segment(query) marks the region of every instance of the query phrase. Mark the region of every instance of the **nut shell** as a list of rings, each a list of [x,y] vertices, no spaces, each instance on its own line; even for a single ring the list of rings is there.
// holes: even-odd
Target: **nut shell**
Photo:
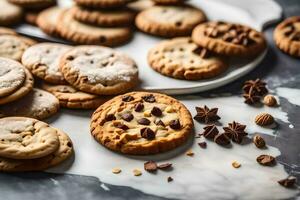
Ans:
[[[257,115],[255,119],[255,123],[260,126],[267,126],[273,124],[275,120],[274,120],[273,116],[267,113],[262,113],[258,115]]]
[[[266,95],[263,100],[264,104],[270,107],[273,107],[277,106],[277,102],[276,98],[272,95]]]

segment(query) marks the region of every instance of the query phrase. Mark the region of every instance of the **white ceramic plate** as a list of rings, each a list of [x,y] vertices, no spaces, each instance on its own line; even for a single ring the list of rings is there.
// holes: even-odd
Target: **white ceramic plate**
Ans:
[[[235,59],[230,62],[230,69],[223,74],[215,78],[199,81],[189,81],[173,79],[159,74],[150,68],[147,62],[147,56],[148,50],[163,39],[137,32],[134,36],[134,39],[126,45],[116,48],[128,54],[135,59],[139,67],[141,80],[140,89],[151,91],[156,91],[171,94],[186,94],[199,92],[208,90],[222,86],[231,82],[250,72],[252,70],[262,61],[266,54],[266,51],[253,60],[245,60]],[[196,6],[202,8],[205,12],[210,20],[221,20],[242,23],[253,27],[261,31],[265,25],[280,19],[281,17],[282,10],[279,5],[272,0],[251,0],[251,2],[238,0],[191,0],[190,2]],[[42,33],[38,28],[27,25],[21,25],[17,30],[21,33],[28,35],[53,41],[60,41],[53,38],[51,38]],[[60,0],[65,5],[69,5],[70,2],[66,0]]]

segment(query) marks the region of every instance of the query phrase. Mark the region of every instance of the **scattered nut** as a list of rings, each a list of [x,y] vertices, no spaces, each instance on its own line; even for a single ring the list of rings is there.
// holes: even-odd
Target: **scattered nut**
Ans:
[[[261,155],[256,158],[258,159],[256,159],[259,164],[266,166],[271,166],[275,165],[276,161],[274,157],[269,155]]]
[[[112,171],[112,173],[117,174],[121,173],[122,170],[119,168],[113,168]]]
[[[195,154],[191,151],[193,150],[190,150],[186,152],[186,155],[189,156],[193,156]]]
[[[233,161],[232,164],[233,167],[236,168],[240,168],[241,166],[241,164],[236,161]]]
[[[294,177],[289,177],[285,179],[283,179],[278,181],[278,183],[284,187],[288,188],[292,188],[294,187],[296,182],[296,178]]]
[[[171,113],[175,111],[174,110],[171,106],[167,106],[165,110],[167,113]]]
[[[274,120],[273,116],[267,113],[262,113],[258,115],[257,115],[255,119],[255,123],[260,126],[267,126],[273,124],[275,120]]]
[[[144,165],[144,169],[149,172],[155,172],[157,169],[158,168],[156,162],[152,161],[147,161],[149,162],[145,162]]]
[[[264,104],[270,107],[273,107],[277,106],[277,102],[276,98],[272,95],[266,95],[263,100]]]
[[[144,113],[144,117],[151,117],[151,111],[149,110],[145,111],[144,111],[143,115]]]
[[[134,169],[133,172],[134,176],[141,176],[142,174],[142,172],[140,170],[136,169]]]
[[[260,135],[256,134],[255,136],[254,134],[253,141],[253,142],[257,148],[261,148],[260,149],[265,147],[266,145],[265,141]]]

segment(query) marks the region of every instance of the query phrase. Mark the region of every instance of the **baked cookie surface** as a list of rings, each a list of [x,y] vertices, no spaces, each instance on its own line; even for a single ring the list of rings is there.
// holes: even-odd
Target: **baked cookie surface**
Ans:
[[[33,89],[31,92],[22,98],[16,101],[3,105],[0,106],[0,116],[17,116],[28,117],[38,119],[44,119],[49,117],[53,115],[58,112],[59,108],[59,102],[57,98],[55,96],[48,92],[38,89]]]
[[[203,48],[197,46],[190,38],[186,37],[179,38],[175,38],[170,40],[163,41],[159,43],[149,51],[148,56],[148,61],[151,67],[158,72],[164,75],[171,77],[180,79],[195,80],[199,80],[207,78],[211,78],[217,76],[226,70],[228,66],[224,60],[220,57],[214,55],[207,50]]]
[[[39,43],[28,48],[24,53],[22,57],[22,64],[30,70],[32,74],[36,76],[41,79],[45,80],[47,82],[55,84],[61,84],[65,83],[63,75],[59,70],[59,65],[60,59],[63,55],[65,53],[71,49],[71,47],[66,45],[55,43]]]
[[[91,122],[91,133],[97,141],[106,147],[112,150],[127,154],[144,155],[164,152],[175,148],[184,143],[191,134],[193,129],[193,123],[191,115],[184,105],[175,99],[165,95],[156,93],[138,92],[133,92],[122,95],[116,97],[100,106],[93,114]]]
[[[12,25],[19,22],[21,20],[23,12],[21,8],[15,5],[10,3],[6,0],[0,0],[0,6],[1,10],[0,15],[0,26],[5,26]]]
[[[109,46],[117,46],[129,41],[132,36],[132,32],[131,32],[130,28],[124,27],[113,28],[92,26],[87,24],[82,23],[74,19],[73,14],[75,13],[71,10],[63,12],[60,16],[59,21],[57,28],[61,37],[75,43],[80,44],[100,45]]]
[[[138,81],[138,69],[134,61],[126,55],[107,47],[95,46],[77,46],[65,54],[61,60],[60,64],[60,68],[67,82],[68,82],[73,86],[82,91],[100,95],[110,95],[123,93],[134,87]]]
[[[104,96],[100,96],[80,91],[70,85],[52,85],[44,83],[41,85],[42,89],[43,89],[51,93],[58,98],[60,105],[63,107],[74,109],[95,109],[97,108],[109,99],[109,97]]]
[[[192,31],[195,26],[206,21],[206,17],[204,13],[200,10],[196,8],[189,6],[153,6],[139,13],[136,18],[135,23],[138,28],[143,32],[158,36],[167,37],[186,36],[190,35]]]
[[[279,49],[280,49],[284,52],[293,56],[300,57],[300,16],[295,16],[287,19],[280,23],[276,28],[274,32],[274,38],[275,42]]]
[[[57,135],[57,131],[53,128],[49,127],[49,125],[45,123],[31,118],[17,117],[9,117],[5,118],[0,118],[0,156],[8,158],[17,159],[30,159],[39,158],[50,154],[58,149],[59,145],[59,141]]]
[[[219,21],[217,22],[209,22],[198,25],[193,31],[192,38],[194,42],[202,47],[206,48],[211,51],[216,53],[228,56],[240,56],[249,57],[258,55],[263,52],[266,48],[267,44],[265,38],[263,34],[249,27],[243,25],[224,22]]]
[[[133,0],[74,0],[76,4],[87,7],[98,8],[114,8],[123,6],[132,1]]]
[[[57,165],[69,158],[73,153],[73,145],[71,139],[63,132],[57,129],[56,129],[59,142],[59,146],[57,150],[50,154],[40,158],[32,159],[27,159],[19,160],[0,157],[0,171],[7,172],[16,172],[35,171],[39,171],[44,170]]]
[[[64,9],[62,8],[56,7],[52,7],[42,11],[38,16],[36,20],[36,22],[39,28],[44,32],[49,35],[56,36],[58,35],[57,24],[59,23],[59,19],[60,15],[64,12]]]

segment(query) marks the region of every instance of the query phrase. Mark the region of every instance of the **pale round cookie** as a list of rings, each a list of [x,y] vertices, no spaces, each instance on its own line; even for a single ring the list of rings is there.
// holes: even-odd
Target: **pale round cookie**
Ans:
[[[28,117],[38,119],[44,119],[49,117],[53,115],[58,112],[59,108],[59,101],[55,96],[48,92],[38,89],[34,88],[31,92],[22,98],[16,101],[4,105],[0,105],[0,116],[17,116]]]
[[[193,121],[190,113],[185,106],[175,99],[163,94],[142,92],[134,92],[121,95],[116,97],[100,106],[94,113],[91,120],[91,133],[97,141],[106,147],[112,150],[127,154],[144,155],[159,153],[173,149],[183,144],[192,133],[193,127]]]
[[[75,19],[84,23],[100,26],[110,27],[121,26],[127,26],[133,23],[135,18],[135,13],[127,8],[125,8],[114,10],[108,10],[90,9],[83,7],[77,6],[73,6],[71,9],[74,14],[74,19]]]
[[[47,169],[51,167],[53,167],[61,163],[70,157],[73,153],[73,145],[71,139],[63,132],[59,130],[56,130],[57,132],[59,142],[59,146],[57,150],[49,155],[40,158],[24,160],[19,160],[11,159],[0,157],[0,171],[7,172],[16,172],[35,171],[39,171]]]
[[[216,53],[228,56],[240,56],[249,57],[258,55],[263,52],[266,48],[267,44],[265,38],[263,34],[249,27],[242,25],[218,21],[216,22],[209,22],[198,25],[193,31],[192,38],[194,42],[202,47],[206,48],[211,51]]]
[[[71,49],[71,47],[66,45],[55,43],[39,43],[28,48],[24,53],[22,57],[22,64],[30,70],[32,74],[36,76],[41,79],[45,80],[47,82],[55,84],[64,84],[65,82],[63,75],[59,70],[59,64],[60,60],[64,53],[65,53]]]
[[[58,30],[61,37],[75,43],[80,44],[100,45],[109,46],[117,46],[129,41],[132,36],[132,32],[131,32],[130,28],[126,27],[111,28],[105,27],[98,27],[86,24],[79,22],[73,18],[74,12],[71,10],[69,10],[60,15],[59,22],[57,26],[57,30]]]
[[[76,4],[81,6],[93,8],[114,8],[123,6],[132,1],[133,0],[74,0]]]
[[[39,9],[46,8],[52,6],[56,4],[56,0],[6,0],[8,1],[19,6],[24,7],[22,8],[33,9]]]
[[[24,67],[19,63],[13,60],[5,58],[0,57],[0,97],[3,97],[13,93],[15,91],[20,87],[21,87],[24,81],[25,81],[26,75],[24,69]]]
[[[126,55],[107,47],[95,46],[77,46],[65,54],[61,60],[60,64],[60,68],[65,78],[65,80],[78,89],[82,91],[100,95],[111,95],[123,93],[133,88],[138,83],[138,69],[135,62]]]
[[[23,37],[19,36],[11,35],[0,35],[0,57],[4,57],[19,61],[20,61],[23,54],[26,49],[35,43],[34,41],[28,38]]]
[[[16,159],[31,159],[43,157],[52,153],[57,150],[59,146],[59,142],[56,129],[49,127],[49,125],[41,121],[36,120],[36,119],[20,117],[8,117],[0,119],[0,156],[2,157]]]
[[[74,109],[93,109],[97,108],[109,99],[109,97],[104,96],[100,96],[80,91],[70,85],[52,85],[44,83],[41,86],[41,88],[51,93],[58,98],[59,101],[61,106],[64,107]]]
[[[171,77],[180,79],[195,80],[199,80],[208,78],[212,78],[217,76],[226,70],[228,66],[224,60],[220,56],[214,55],[203,48],[199,47],[194,43],[192,42],[191,38],[183,37],[179,38],[175,38],[170,40],[163,41],[158,44],[149,51],[148,56],[148,61],[151,67],[158,72],[164,75]]]
[[[1,26],[5,26],[12,25],[19,22],[22,18],[23,12],[21,8],[8,2],[7,0],[0,0],[0,6],[1,10],[0,15],[0,24]]]
[[[36,22],[39,28],[44,32],[49,35],[56,36],[58,35],[57,24],[59,23],[59,19],[60,15],[64,12],[65,9],[58,7],[52,7],[42,11],[38,16],[36,20]]]
[[[33,88],[34,80],[31,74],[28,69],[24,67],[25,77],[25,79],[22,85],[16,90],[12,93],[6,96],[2,97],[0,97],[0,105],[15,101],[23,97],[29,93],[32,89]]]
[[[0,27],[0,35],[19,35],[12,29],[4,27]]]
[[[279,49],[288,54],[293,56],[300,57],[300,16],[294,16],[285,20],[279,24],[276,28],[274,32],[274,39]]]
[[[196,8],[189,6],[154,6],[139,13],[136,18],[135,22],[137,27],[143,32],[158,36],[167,37],[186,36],[190,35],[194,27],[202,22],[206,21],[206,17],[204,13],[200,10]]]

